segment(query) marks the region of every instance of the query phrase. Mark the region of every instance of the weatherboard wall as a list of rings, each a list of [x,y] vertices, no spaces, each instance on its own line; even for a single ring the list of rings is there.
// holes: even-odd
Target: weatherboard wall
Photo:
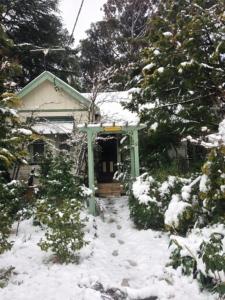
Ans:
[[[88,119],[88,108],[80,103],[80,102],[60,88],[57,88],[51,81],[46,80],[39,85],[33,89],[27,94],[22,97],[22,104],[20,108],[20,115],[24,118],[30,117],[32,114],[36,117],[43,117],[47,116],[51,117],[56,116],[73,116],[76,121],[82,122],[86,122]]]

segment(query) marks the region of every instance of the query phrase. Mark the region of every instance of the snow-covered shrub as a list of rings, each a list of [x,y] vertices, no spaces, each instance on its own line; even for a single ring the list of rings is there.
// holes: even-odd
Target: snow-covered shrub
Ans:
[[[0,254],[1,254],[5,251],[10,250],[12,246],[12,243],[8,241],[8,238],[11,230],[12,222],[12,218],[8,215],[8,211],[1,205],[0,206]]]
[[[194,220],[193,219],[194,211],[191,204],[183,201],[180,199],[180,195],[176,194],[174,194],[170,203],[169,204],[168,208],[165,213],[165,223],[166,229],[173,232],[173,231],[177,232],[181,234],[185,234],[190,225],[190,221]]]
[[[221,147],[212,149],[208,156],[208,160],[204,165],[202,169],[203,173],[199,187],[200,191],[200,198],[202,199],[204,208],[207,214],[206,222],[214,222],[212,223],[219,222],[225,224],[225,164],[225,147],[223,144]]]
[[[188,275],[198,279],[202,286],[212,289],[222,295],[225,295],[225,235],[224,237],[225,227],[221,224],[217,224],[210,227],[209,226],[201,229],[193,229],[187,237],[171,236],[171,265],[175,268],[181,268],[183,274]]]
[[[9,216],[15,220],[17,219],[17,213],[30,203],[26,202],[25,195],[27,188],[27,186],[25,182],[14,180],[8,183],[6,183],[2,180],[0,178],[0,204],[4,206],[7,209]]]
[[[17,181],[13,181],[9,183],[6,183],[2,180],[0,180],[0,254],[7,250],[11,249],[12,243],[8,242],[8,238],[11,231],[11,227],[13,222],[19,219],[21,215],[21,211],[23,211],[29,204],[24,198],[26,187],[24,183]]]
[[[130,209],[130,213],[131,217],[138,228],[164,229],[164,215],[167,209],[173,195],[181,191],[182,186],[189,181],[183,178],[172,176],[168,176],[167,180],[162,182],[158,181],[151,176],[146,173],[137,178],[137,179],[133,184],[129,203]]]
[[[47,226],[45,236],[45,238],[38,243],[42,250],[46,251],[51,250],[56,256],[58,261],[62,263],[76,262],[78,258],[77,251],[81,249],[86,243],[84,240],[84,230],[83,232],[84,224],[80,218],[81,203],[75,199],[64,199],[60,204],[56,206],[52,203],[47,203],[49,202],[45,199],[38,201],[37,206],[37,215],[38,219],[42,224]]]
[[[41,166],[40,175],[41,173],[40,184],[40,197],[36,204],[36,220],[46,227],[45,238],[40,241],[39,245],[43,251],[51,250],[56,255],[59,262],[64,262],[66,263],[75,261],[77,258],[77,251],[81,249],[86,243],[84,240],[84,234],[83,229],[84,225],[80,218],[80,214],[82,206],[82,199],[84,200],[83,190],[80,186],[80,180],[72,174],[72,169],[73,163],[67,151],[62,151],[57,155],[50,158],[49,153],[47,158],[48,166],[45,165]]]
[[[161,207],[161,202],[157,201],[156,193],[157,193],[159,186],[158,182],[146,173],[137,178],[137,179],[133,184],[132,189],[129,200],[130,215],[137,227],[145,229],[150,228],[155,229],[159,229],[163,228],[163,215]]]
[[[68,151],[63,150],[56,154],[55,156],[49,149],[47,155],[42,158],[42,163],[40,167],[40,182],[39,193],[40,197],[46,198],[50,201],[59,203],[65,199],[70,199],[72,198],[81,199],[80,194],[81,196],[80,179],[72,174],[73,162]]]
[[[178,233],[184,235],[189,229],[193,228],[194,225],[199,218],[199,214],[201,210],[201,203],[199,202],[198,191],[198,183],[200,179],[200,175],[194,180],[191,178],[182,181],[186,183],[180,190],[179,193],[172,195],[171,200],[165,213],[164,220],[166,229],[173,233]]]

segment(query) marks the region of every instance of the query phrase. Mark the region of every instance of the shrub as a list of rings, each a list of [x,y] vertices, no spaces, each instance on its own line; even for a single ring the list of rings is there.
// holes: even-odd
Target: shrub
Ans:
[[[5,183],[2,178],[0,181],[0,254],[7,250],[10,250],[12,246],[12,242],[9,242],[8,239],[11,231],[11,227],[13,222],[18,220],[21,216],[22,212],[24,212],[29,204],[26,201],[24,197],[26,189],[26,185],[22,182],[14,180],[9,183]]]
[[[171,257],[171,265],[176,269],[181,268],[183,274],[197,278],[202,286],[220,294],[221,295],[225,295],[225,286],[224,282],[225,278],[225,251],[224,244],[225,246],[224,227],[221,225],[213,225],[215,226],[201,229],[194,229],[185,239],[177,236],[172,236],[170,246],[172,248]]]
[[[0,254],[1,254],[6,251],[11,249],[12,245],[12,242],[9,242],[8,240],[11,229],[12,223],[12,218],[10,218],[10,217],[7,210],[2,206],[0,204]]]
[[[75,262],[78,258],[76,252],[82,248],[86,243],[84,240],[84,234],[83,230],[84,224],[80,219],[80,214],[81,204],[75,199],[65,199],[61,204],[56,206],[52,203],[50,203],[46,200],[42,200],[38,201],[37,206],[37,216],[39,221],[43,224],[47,226],[47,230],[45,234],[45,239],[40,240],[39,245],[43,251],[47,251],[50,249],[57,257],[58,261],[64,263]]]
[[[186,179],[178,177],[172,176],[168,176],[167,180],[161,182],[156,180],[152,177],[146,173],[137,178],[137,179],[133,184],[132,189],[129,200],[130,215],[137,227],[145,229],[149,228],[156,229],[164,229],[164,215],[167,209],[171,199],[172,195],[181,191],[181,187],[186,183],[190,181]]]
[[[204,165],[202,169],[203,175],[200,184],[200,191],[199,195],[202,200],[205,211],[206,218],[205,223],[215,223],[220,222],[225,224],[225,172],[224,174],[225,166],[225,147],[224,145],[220,147],[212,149],[208,156],[208,160]]]
[[[48,166],[42,164],[40,172],[41,176],[40,180],[41,184],[40,189],[40,198],[37,202],[36,207],[36,217],[37,221],[46,226],[45,238],[38,243],[42,250],[46,251],[50,249],[57,257],[58,261],[67,263],[77,261],[77,251],[81,249],[86,243],[84,240],[84,234],[83,230],[84,224],[80,218],[80,214],[82,206],[81,202],[83,193],[82,189],[80,186],[80,180],[72,174],[72,169],[73,163],[68,152],[66,151],[62,151],[56,156],[51,155],[51,160],[48,152]]]

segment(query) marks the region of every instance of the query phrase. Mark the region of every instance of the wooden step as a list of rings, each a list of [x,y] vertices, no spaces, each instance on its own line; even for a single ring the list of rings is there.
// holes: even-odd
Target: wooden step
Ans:
[[[98,186],[96,193],[99,197],[104,197],[102,198],[109,197],[120,197],[122,192],[123,192],[123,185],[122,187],[121,183],[115,182],[111,183],[99,183]]]

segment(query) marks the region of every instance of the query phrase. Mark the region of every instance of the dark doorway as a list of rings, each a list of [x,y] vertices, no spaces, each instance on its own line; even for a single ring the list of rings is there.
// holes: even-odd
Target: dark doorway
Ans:
[[[117,170],[117,139],[116,135],[111,135],[109,136],[100,136],[98,139],[98,160],[96,173],[97,177],[97,181],[100,183],[106,183],[113,182],[113,178],[115,173]]]

